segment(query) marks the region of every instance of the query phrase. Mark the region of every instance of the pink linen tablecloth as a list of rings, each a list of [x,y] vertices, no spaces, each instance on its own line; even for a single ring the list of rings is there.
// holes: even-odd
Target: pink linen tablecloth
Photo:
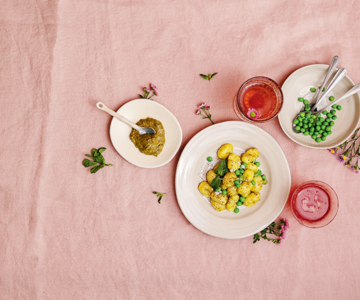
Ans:
[[[313,230],[300,226],[292,216],[288,203],[280,216],[290,218],[290,228],[283,245],[277,245],[264,241],[252,245],[252,237],[238,240],[227,240],[211,237],[195,229],[182,214],[176,199],[174,182],[177,163],[182,150],[192,136],[211,123],[194,115],[197,103],[208,102],[215,123],[237,119],[232,107],[232,100],[239,87],[246,79],[258,75],[268,76],[281,84],[296,68],[315,63],[329,63],[333,55],[339,55],[351,78],[356,82],[360,81],[360,1],[259,1],[249,0],[199,1],[31,0],[2,0],[0,12],[0,91],[1,107],[0,130],[1,145],[0,168],[0,299],[268,299],[360,299],[360,268],[358,231],[360,227],[359,176],[346,169],[326,150],[318,151],[302,147],[289,140],[282,131],[277,119],[261,126],[277,140],[286,154],[292,174],[292,191],[302,182],[313,179],[325,181],[335,189],[340,199],[340,209],[335,221],[323,229]],[[128,101],[136,98],[142,87],[151,82],[158,86],[160,95],[155,100],[171,110],[181,124],[184,136],[180,151],[168,165],[155,169],[142,169],[129,164],[113,149],[109,136],[110,117],[94,108],[99,99],[115,110]],[[106,167],[93,176],[80,164],[93,147],[106,147],[105,158],[114,167]],[[202,79],[199,73],[219,72],[210,83]],[[167,193],[159,206],[154,190]]]

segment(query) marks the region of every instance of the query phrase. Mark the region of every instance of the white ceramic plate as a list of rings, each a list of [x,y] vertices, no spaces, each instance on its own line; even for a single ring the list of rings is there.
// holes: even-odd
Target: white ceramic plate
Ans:
[[[292,131],[292,122],[294,118],[302,108],[303,104],[297,100],[300,97],[304,97],[309,100],[313,97],[314,93],[309,92],[311,87],[320,88],[329,66],[324,64],[316,64],[307,66],[299,69],[294,72],[287,78],[282,87],[284,99],[282,110],[278,116],[280,124],[285,134],[294,142],[309,148],[324,149],[335,147],[344,142],[354,131],[357,127],[360,116],[360,100],[359,93],[345,99],[338,104],[342,106],[342,111],[337,111],[337,119],[333,128],[331,135],[327,137],[325,141],[318,143],[309,136],[305,136],[302,134],[297,134]],[[347,75],[333,90],[328,97],[332,95],[337,99],[347,92],[355,84]],[[327,98],[319,106],[320,109],[331,103]]]
[[[125,159],[135,165],[144,168],[154,168],[162,166],[169,162],[176,154],[182,142],[182,131],[179,123],[173,114],[166,108],[155,101],[142,99],[136,99],[125,104],[116,112],[131,121],[135,123],[144,118],[150,117],[160,121],[163,125],[165,132],[165,144],[161,153],[157,157],[143,154],[139,151],[131,141],[129,137],[131,130],[129,126],[114,118],[111,123],[110,130],[110,135],[112,143],[117,152]]]
[[[243,238],[255,234],[267,226],[277,218],[287,201],[290,190],[291,180],[289,167],[283,151],[273,137],[257,126],[243,122],[232,121],[212,125],[200,132],[191,139],[185,147],[178,163],[176,175],[176,192],[179,205],[183,213],[190,223],[203,232],[216,237],[232,239]],[[210,168],[207,161],[207,156],[215,156],[219,147],[226,143],[231,143],[234,147],[234,152],[239,154],[252,147],[256,147],[260,152],[260,157],[256,160],[261,163],[260,168],[267,177],[269,182],[261,191],[261,200],[251,208],[244,207],[239,213],[224,211],[220,212],[215,210],[208,201],[198,190],[199,181],[205,176],[206,170]]]

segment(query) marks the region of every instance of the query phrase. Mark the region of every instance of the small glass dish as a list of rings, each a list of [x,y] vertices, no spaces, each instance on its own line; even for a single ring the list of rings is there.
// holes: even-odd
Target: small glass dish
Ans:
[[[270,121],[278,115],[283,105],[283,94],[281,89],[277,83],[271,79],[263,76],[257,76],[249,79],[243,83],[239,89],[237,96],[234,100],[234,106],[235,112],[240,119],[255,123],[260,123]],[[256,117],[251,117],[250,114],[252,111],[256,111]]]
[[[338,197],[335,191],[327,184],[321,181],[314,181],[316,180],[306,182],[297,187],[293,194],[291,198],[291,210],[296,220],[301,224],[307,227],[312,228],[320,228],[325,226],[329,224],[336,217],[338,210],[339,206],[339,202]],[[308,193],[311,189],[316,191],[317,189],[320,193],[324,193],[328,196],[326,201],[321,202],[321,194],[319,198],[321,203],[327,207],[327,210],[323,216],[318,219],[309,220],[309,218],[305,218],[301,215],[304,214],[310,215],[314,212],[307,210],[301,210],[304,204],[304,200],[308,199],[314,203],[314,209],[316,206],[316,200],[309,198],[305,196],[307,191]],[[306,209],[311,207],[311,203]],[[299,198],[300,200],[296,200]]]

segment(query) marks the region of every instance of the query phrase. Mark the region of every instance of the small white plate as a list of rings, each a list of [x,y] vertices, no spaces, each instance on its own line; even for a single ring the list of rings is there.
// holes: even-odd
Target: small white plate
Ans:
[[[360,98],[358,93],[345,99],[338,104],[342,106],[342,110],[336,112],[337,118],[331,135],[327,137],[325,141],[318,143],[309,136],[294,133],[292,129],[292,123],[294,118],[299,112],[304,105],[298,101],[299,96],[310,100],[315,95],[309,91],[311,87],[319,88],[323,81],[329,66],[324,64],[317,64],[303,67],[295,71],[287,78],[282,87],[284,99],[282,110],[278,116],[280,124],[285,134],[296,143],[306,147],[318,149],[326,149],[335,147],[347,140],[357,127],[360,119]],[[332,95],[337,99],[347,92],[355,84],[347,75],[334,89],[327,98]],[[324,100],[319,107],[320,109],[332,103],[328,99]]]
[[[159,121],[162,123],[165,131],[165,144],[162,151],[157,157],[150,155],[146,155],[140,152],[131,141],[129,137],[132,128],[113,117],[111,124],[110,129],[110,137],[113,145],[117,152],[125,159],[136,166],[144,168],[154,168],[162,166],[169,162],[176,154],[182,142],[182,132],[180,124],[172,113],[166,108],[160,104],[152,100],[136,99],[125,104],[116,112],[131,121],[135,123],[144,118],[150,117]]]
[[[267,226],[277,218],[287,201],[290,190],[291,182],[290,170],[284,153],[273,137],[259,127],[248,123],[236,121],[231,121],[212,125],[201,131],[190,140],[183,151],[177,166],[176,177],[176,194],[179,205],[183,213],[190,223],[198,229],[212,236],[231,239],[243,238],[255,234]],[[236,153],[243,152],[249,148],[256,147],[260,152],[260,157],[256,160],[261,163],[260,168],[267,177],[269,184],[262,187],[260,201],[252,207],[241,209],[239,213],[224,211],[220,212],[215,210],[204,196],[198,191],[199,177],[203,178],[207,169],[207,157],[215,154],[220,146],[226,143],[231,143]]]

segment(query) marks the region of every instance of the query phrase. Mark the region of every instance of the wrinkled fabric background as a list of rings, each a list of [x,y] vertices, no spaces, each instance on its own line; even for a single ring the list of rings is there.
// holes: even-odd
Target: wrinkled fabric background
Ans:
[[[206,235],[194,228],[181,213],[175,195],[174,179],[178,159],[184,146],[198,132],[211,123],[194,115],[196,105],[204,101],[210,104],[214,122],[236,120],[231,101],[245,79],[258,75],[268,76],[281,84],[296,68],[315,63],[329,63],[333,55],[341,56],[341,64],[355,82],[360,82],[360,36],[359,1],[257,1],[249,0],[199,1],[31,0],[0,0],[0,97],[1,101],[0,134],[1,142],[0,171],[0,299],[325,299],[360,299],[360,270],[358,230],[360,224],[359,177],[346,169],[326,150],[318,151],[302,147],[289,140],[282,131],[277,119],[261,126],[278,141],[287,156],[292,174],[292,191],[302,182],[313,179],[325,181],[335,189],[340,199],[340,210],[335,221],[323,229],[313,230],[300,226],[292,216],[288,202],[280,217],[290,218],[291,227],[284,243],[278,246],[263,240],[253,246],[251,237],[238,240],[224,240]],[[158,86],[160,95],[156,100],[172,111],[182,126],[184,138],[179,153],[168,165],[155,169],[142,169],[129,164],[113,149],[109,136],[111,117],[95,109],[95,102],[102,101],[114,109],[135,98],[143,86],[151,82]],[[106,167],[93,176],[80,164],[93,147],[106,147],[105,158],[114,167]],[[203,80],[199,73],[219,72],[210,82]],[[159,206],[153,190],[167,193]]]

